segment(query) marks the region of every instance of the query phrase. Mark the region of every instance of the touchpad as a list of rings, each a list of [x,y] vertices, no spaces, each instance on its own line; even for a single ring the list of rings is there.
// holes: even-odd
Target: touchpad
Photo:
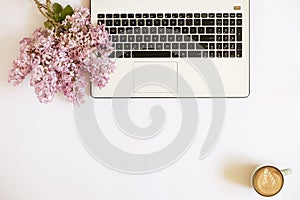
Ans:
[[[134,92],[137,93],[177,93],[178,89],[178,63],[176,62],[163,61],[155,62],[140,61],[138,62],[134,62],[133,67],[133,78]]]

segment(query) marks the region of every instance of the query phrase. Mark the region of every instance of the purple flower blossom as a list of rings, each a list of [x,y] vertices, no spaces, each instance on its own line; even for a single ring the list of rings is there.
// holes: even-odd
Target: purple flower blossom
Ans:
[[[28,74],[31,74],[30,84],[33,88],[38,98],[41,103],[47,103],[51,102],[57,93],[61,92],[72,102],[78,105],[83,104],[85,91],[89,81],[100,88],[105,87],[109,80],[109,74],[115,70],[115,63],[109,57],[113,49],[107,32],[104,25],[93,26],[90,21],[90,16],[89,9],[82,7],[74,10],[73,16],[67,16],[62,25],[69,28],[58,33],[54,30],[39,28],[33,34],[32,38],[24,38],[20,43],[20,53],[16,60],[13,61],[13,68],[9,73],[8,81],[14,85],[20,84]],[[87,80],[84,76],[88,76]]]

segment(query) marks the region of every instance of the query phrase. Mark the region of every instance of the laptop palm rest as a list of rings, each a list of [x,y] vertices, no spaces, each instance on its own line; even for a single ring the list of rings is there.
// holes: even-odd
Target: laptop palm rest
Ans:
[[[133,79],[134,93],[173,93],[173,94],[178,92],[178,62],[161,61],[155,62],[149,61],[143,62],[145,61],[138,61],[133,63]]]

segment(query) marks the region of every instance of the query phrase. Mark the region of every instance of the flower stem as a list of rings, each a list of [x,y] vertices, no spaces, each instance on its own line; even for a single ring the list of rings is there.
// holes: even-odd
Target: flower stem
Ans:
[[[45,5],[41,3],[37,0],[33,0],[35,3],[40,13],[50,21],[54,24],[53,25],[57,26],[58,24],[56,23],[54,19],[53,19],[46,13],[41,9],[44,9],[46,10],[50,13],[52,13],[51,8],[51,1],[49,0],[46,1],[46,5]]]

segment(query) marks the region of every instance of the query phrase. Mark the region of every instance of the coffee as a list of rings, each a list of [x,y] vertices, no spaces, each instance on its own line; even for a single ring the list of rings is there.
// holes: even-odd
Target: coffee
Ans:
[[[284,178],[281,171],[278,169],[272,166],[264,166],[260,168],[254,173],[252,180],[252,183],[253,187],[260,195],[268,197],[275,195],[282,189],[284,182]]]

